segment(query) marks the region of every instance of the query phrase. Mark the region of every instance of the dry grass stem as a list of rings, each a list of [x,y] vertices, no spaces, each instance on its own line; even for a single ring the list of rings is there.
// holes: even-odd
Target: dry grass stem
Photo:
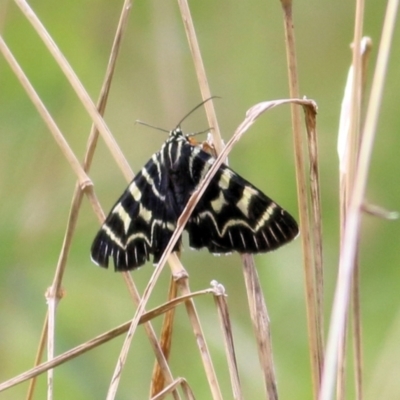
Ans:
[[[364,2],[360,1],[360,6],[356,16],[355,30],[353,46],[354,46],[353,57],[353,69],[354,75],[352,85],[350,108],[349,134],[346,158],[346,173],[344,177],[345,186],[343,198],[343,203],[341,207],[344,211],[343,215],[344,219],[340,224],[345,230],[347,210],[350,204],[350,196],[354,184],[357,162],[359,158],[360,144],[362,138],[360,134],[362,127],[362,107],[364,103],[364,95],[367,72],[367,62],[372,46],[372,41],[366,37],[362,38],[362,33],[364,6]],[[359,247],[359,239],[356,244],[353,269],[354,268],[351,286],[352,309],[353,323],[354,377],[357,400],[361,400],[363,396],[362,365],[362,346],[361,307],[359,293],[360,282]],[[344,346],[340,350],[338,365],[344,376],[345,370],[346,350]],[[339,376],[337,385],[339,393],[345,396],[345,378]],[[341,340],[346,342],[346,322],[350,314],[350,310],[346,310],[345,326]],[[345,231],[341,231],[341,239],[343,232]]]
[[[122,9],[120,17],[114,38],[106,71],[104,80],[100,92],[99,99],[97,103],[97,110],[102,117],[104,114],[115,69],[117,60],[122,42],[123,36],[127,28],[128,18],[132,5],[132,0],[125,0]],[[95,124],[93,124],[90,133],[84,161],[84,165],[89,171],[96,146],[99,132],[98,131]]]
[[[201,325],[200,321],[193,299],[189,298],[185,303],[185,307],[192,327],[194,336],[199,349],[204,368],[205,373],[209,384],[213,399],[222,399],[222,396],[220,388],[212,361]],[[169,261],[174,279],[175,279],[181,294],[182,295],[190,296],[191,291],[189,286],[188,275],[175,252],[169,256]],[[213,288],[213,289],[215,293],[215,288]]]
[[[84,171],[75,155],[64,138],[60,130],[54,121],[21,68],[9,49],[1,36],[0,37],[0,50],[13,71],[43,119],[70,165],[76,175],[82,188],[84,188],[92,184],[91,180]]]
[[[360,141],[351,139],[351,123],[353,92],[355,89],[360,95],[360,100],[358,104],[361,107],[363,103],[366,75],[367,63],[372,47],[372,42],[370,38],[366,37],[361,39],[360,50],[361,61],[356,63],[363,69],[357,75],[361,87],[354,89],[354,65],[350,67],[341,108],[338,138],[338,146],[340,185],[339,193],[340,209],[340,224],[341,240],[346,220],[346,212],[348,205],[352,184],[350,176],[354,176],[355,160],[358,158]],[[361,324],[358,271],[359,271],[358,263],[355,264],[355,273],[353,281],[353,315],[354,357],[355,381],[357,398],[362,399],[362,364],[361,341]],[[346,370],[345,366],[346,360],[347,339],[344,335],[339,346],[340,350],[338,357],[338,375],[336,387],[338,400],[344,398],[345,394],[345,376]],[[361,115],[363,110],[358,110],[356,115]],[[356,156],[350,156],[351,151],[355,152]],[[356,146],[352,151],[350,147],[354,145]],[[347,320],[349,313],[347,312],[346,320]],[[357,136],[359,139],[359,134],[357,131]]]
[[[313,218],[310,220],[311,231],[314,232],[313,238],[314,246],[315,283],[316,301],[316,311],[318,314],[316,321],[318,333],[317,339],[323,341],[316,347],[323,348],[324,327],[323,308],[323,294],[324,284],[322,244],[322,220],[321,199],[319,174],[318,139],[316,125],[316,109],[312,107],[304,107],[305,117],[305,122],[308,139],[307,143],[308,145],[309,167],[310,175],[310,200]]]
[[[55,357],[51,360],[43,363],[21,374],[1,383],[0,384],[0,392],[10,388],[16,385],[43,373],[74,358],[87,352],[127,332],[131,324],[131,320],[94,338],[86,342]],[[193,292],[185,296],[178,297],[169,302],[162,305],[143,314],[139,320],[139,324],[143,324],[171,310],[180,304],[184,303],[189,299],[199,296],[216,293],[214,288],[208,288],[199,291]]]
[[[254,258],[246,254],[242,255],[243,265],[243,273],[246,287],[246,291],[248,298],[249,308],[257,345],[260,364],[263,373],[266,390],[269,400],[278,400],[277,384],[274,366],[269,316],[258,277],[258,274],[254,264]]]
[[[352,65],[349,71],[344,98],[342,102],[338,140],[339,165],[340,177],[340,217],[341,239],[346,222],[346,211],[349,204],[349,195],[353,184],[352,180],[355,173],[355,163],[358,158],[359,154],[360,135],[358,131],[353,136],[351,133],[352,120],[350,117],[354,108],[352,106],[353,96],[352,94],[355,89],[359,95],[353,99],[361,109],[364,102],[364,92],[366,80],[367,63],[372,47],[372,41],[367,37],[363,37],[361,41],[359,48],[361,60],[357,60],[357,66],[362,70],[357,73],[354,72],[356,67]],[[352,283],[353,313],[353,335],[355,386],[356,388],[357,399],[362,399],[362,362],[361,339],[361,317],[359,291],[359,274],[358,255],[354,268],[355,271]],[[345,394],[345,383],[347,339],[345,335],[341,340],[338,360],[337,397],[344,398]],[[358,76],[357,82],[362,86],[355,88],[354,85],[355,81],[354,76]],[[355,112],[355,117],[362,115],[362,110],[360,109]],[[355,126],[361,126],[361,122],[357,122]],[[347,310],[346,322],[350,314]],[[349,330],[345,329],[345,333]]]
[[[215,280],[210,283],[215,290],[214,300],[217,308],[224,340],[227,361],[230,375],[233,397],[236,400],[242,400],[243,398],[239,377],[237,364],[234,347],[233,334],[226,297],[225,288]]]
[[[48,323],[48,315],[46,312],[46,315],[44,323],[42,329],[41,335],[39,340],[39,344],[35,359],[34,364],[35,367],[40,364],[41,360],[42,360],[43,354],[45,348],[45,344],[47,339]],[[34,393],[36,386],[37,381],[36,378],[34,378],[30,380],[27,393],[26,399],[28,400],[32,400],[34,395]]]
[[[58,303],[56,293],[59,292],[69,252],[70,247],[78,218],[83,192],[78,182],[74,191],[71,208],[66,231],[52,286],[49,290],[48,297],[49,310],[45,319],[44,328],[49,330],[48,335],[42,337],[40,341],[38,356],[34,365],[37,365],[40,361],[44,347],[43,340],[48,336],[48,359],[54,358],[54,339],[55,325],[54,320],[56,307]],[[104,83],[103,84],[98,104],[98,108],[100,115],[104,113],[105,108],[115,66],[116,58],[120,45],[123,32],[126,26],[128,11],[130,8],[130,2],[126,0],[122,13],[113,45]],[[97,141],[98,133],[93,125],[89,139],[83,167],[85,172],[89,171],[92,158]],[[104,220],[104,214],[94,194],[93,190],[87,190],[88,197],[101,222]],[[32,398],[36,380],[33,379],[28,390],[28,398]],[[52,398],[52,373],[49,369],[49,392],[48,397]]]
[[[161,400],[165,398],[168,394],[174,391],[175,391],[178,386],[182,386],[181,387],[185,395],[185,398],[189,400],[195,400],[195,397],[193,392],[187,382],[184,378],[177,378],[175,381],[166,387],[160,392],[155,396],[150,399],[153,400]]]
[[[389,0],[383,25],[383,29],[372,86],[361,143],[359,155],[348,209],[346,213],[346,223],[342,243],[339,264],[339,274],[335,294],[327,346],[325,368],[321,387],[320,400],[327,400],[333,397],[334,380],[336,373],[338,347],[341,339],[345,333],[345,320],[357,252],[360,230],[361,210],[364,199],[371,156],[382,95],[387,66],[398,8],[398,0]]]
[[[128,181],[133,178],[133,173],[128,163],[122,153],[111,133],[90,97],[70,65],[35,14],[28,4],[23,0],[14,0],[18,6],[32,25],[65,75],[74,90],[102,136],[117,164]]]
[[[164,355],[163,349],[158,341],[157,336],[150,322],[146,322],[144,325],[144,329],[154,353],[158,364],[160,367],[160,373],[163,377],[166,383],[170,383],[174,380],[171,372],[166,358]],[[130,293],[135,303],[135,304],[139,304],[141,299],[136,287],[130,274],[128,273],[123,273],[123,277]],[[174,301],[168,302],[172,305],[175,304],[175,306],[179,303],[179,299],[176,305]],[[176,395],[174,392],[174,396]]]
[[[399,218],[399,212],[395,211],[391,211],[387,210],[382,207],[368,203],[364,202],[362,205],[362,211],[368,214],[382,219],[391,220],[395,220]]]
[[[297,190],[297,194],[299,205],[299,214],[303,261],[305,280],[306,302],[308,331],[310,348],[310,356],[313,392],[313,397],[316,398],[318,394],[323,365],[323,341],[322,330],[323,324],[320,320],[323,313],[322,309],[323,305],[322,290],[315,287],[320,282],[316,282],[315,277],[321,275],[321,271],[317,272],[316,261],[323,261],[319,255],[320,251],[319,247],[321,242],[312,241],[311,238],[314,234],[311,230],[312,225],[318,227],[319,221],[313,220],[319,213],[311,214],[308,208],[308,199],[306,179],[306,170],[303,139],[300,120],[300,114],[298,108],[292,104],[291,108],[293,139],[295,159]],[[292,0],[281,0],[284,16],[284,23],[286,43],[286,48],[289,88],[290,97],[300,97],[298,84],[297,65],[292,3]]]
[[[144,292],[131,323],[120,354],[109,388],[107,396],[107,400],[114,399],[117,391],[122,371],[126,361],[132,339],[151,293],[166,261],[168,256],[168,262],[172,265],[181,264],[175,252],[171,254],[173,246],[173,235],[156,268]],[[189,316],[194,317],[191,320],[201,352],[203,362],[207,367],[206,372],[210,382],[214,397],[218,399],[222,398],[219,392],[219,388],[216,382],[215,375],[202,332],[199,320],[192,299],[185,303]],[[187,285],[184,290],[188,292],[183,294],[190,297],[191,293]],[[174,234],[179,228],[179,220]],[[186,283],[186,279],[180,279],[179,285],[182,280]],[[183,291],[181,287],[181,292]]]
[[[166,313],[165,313],[159,341],[161,349],[166,361],[168,362],[169,356],[171,349],[173,329],[173,325],[175,314],[175,307]],[[153,397],[162,391],[165,386],[165,379],[159,363],[156,361],[153,370],[150,391],[150,397]],[[170,282],[168,297],[169,302],[177,297],[178,289],[175,281],[171,277]],[[178,393],[173,393],[174,398],[176,399],[180,398]]]
[[[358,253],[355,260],[355,265],[352,286],[352,294],[353,328],[354,369],[354,376],[356,392],[356,400],[363,400],[363,367],[362,344],[361,310],[360,287],[360,269]],[[343,388],[343,394],[345,393],[344,386]]]
[[[184,26],[192,56],[200,90],[202,95],[203,100],[210,98],[212,94],[209,87],[204,65],[194,26],[187,0],[178,0],[179,5]],[[204,104],[209,125],[213,128],[212,133],[213,131],[214,144],[218,155],[222,150],[223,145],[214,106],[211,100]]]

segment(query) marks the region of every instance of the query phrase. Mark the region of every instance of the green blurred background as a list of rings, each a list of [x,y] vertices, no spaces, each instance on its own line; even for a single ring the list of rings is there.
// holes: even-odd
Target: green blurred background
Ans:
[[[0,382],[32,367],[46,311],[45,291],[51,284],[63,239],[76,178],[4,58],[0,57],[0,366]],[[134,124],[139,119],[170,130],[201,98],[177,3],[170,1],[136,1],[133,5],[104,118],[136,172],[166,139],[162,133]],[[214,102],[224,139],[228,140],[250,106],[260,101],[288,97],[288,90],[282,14],[279,1],[236,2],[203,0],[190,5],[212,93],[223,98]],[[338,260],[338,168],[336,145],[340,106],[351,55],[349,47],[353,32],[354,2],[296,1],[294,11],[301,95],[317,100],[319,108],[318,121],[324,233],[326,327],[328,325]],[[392,399],[400,397],[400,295],[400,224],[365,216],[361,241],[361,289],[365,375],[365,399]],[[135,313],[122,277],[110,270],[97,269],[89,260],[89,248],[99,225],[86,199],[84,199],[63,285],[67,293],[57,311],[56,342],[57,355],[131,318]],[[279,394],[282,399],[311,399],[311,390],[300,239],[276,252],[255,258],[270,314]],[[122,3],[99,0],[56,2],[33,0],[29,2],[95,101],[98,97]],[[79,158],[83,158],[91,122],[78,100],[38,37],[14,3],[0,2],[0,31]],[[289,107],[281,107],[262,117],[230,154],[230,165],[297,217],[297,207]],[[205,252],[184,251],[183,261],[189,273],[192,291],[205,288],[213,278],[222,283],[227,291],[244,394],[248,400],[265,397],[247,304],[239,256],[216,258]],[[396,29],[367,191],[368,201],[391,209],[400,209],[399,163],[400,135],[400,31]],[[55,370],[55,399],[104,399],[123,339],[119,338]],[[199,399],[211,398],[196,345],[184,308],[178,308],[171,361],[174,376],[185,376]],[[118,394],[118,399],[147,399],[154,356],[142,328],[137,331]],[[107,212],[127,184],[101,139],[90,174],[102,206]],[[216,311],[212,297],[200,297],[196,302],[225,399],[232,398]],[[375,42],[368,82],[371,78],[384,15],[384,2],[368,2],[365,11],[365,33]],[[166,268],[150,300],[149,308],[164,302],[170,277]],[[185,131],[199,131],[208,127],[203,109],[183,122]],[[149,264],[132,275],[141,292],[154,270]],[[0,394],[1,399],[23,398],[28,387],[27,382]],[[40,377],[35,399],[46,397],[46,378]],[[354,395],[350,360],[348,398]]]

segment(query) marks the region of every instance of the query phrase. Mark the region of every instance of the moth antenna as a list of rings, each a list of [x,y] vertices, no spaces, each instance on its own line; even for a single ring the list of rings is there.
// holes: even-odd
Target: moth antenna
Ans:
[[[169,131],[165,129],[158,127],[152,125],[142,121],[138,120],[136,120],[135,123],[152,128],[156,130],[158,130],[164,132],[169,133]]]
[[[188,137],[191,137],[199,135],[207,132],[214,129],[213,127],[209,127],[202,131],[197,132],[189,133],[184,136]]]
[[[207,102],[212,99],[217,98],[221,98],[218,96],[212,96],[206,99],[196,106],[181,119],[178,124],[177,124],[175,129],[179,127],[185,119],[195,111],[202,106]]]

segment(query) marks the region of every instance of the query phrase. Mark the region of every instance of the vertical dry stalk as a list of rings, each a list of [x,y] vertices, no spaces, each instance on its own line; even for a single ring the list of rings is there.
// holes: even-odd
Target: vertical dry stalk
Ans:
[[[175,308],[165,314],[163,323],[160,335],[160,347],[164,356],[166,361],[168,362],[169,356],[171,349],[172,341],[173,325],[175,314]],[[161,369],[160,365],[157,361],[153,368],[153,370],[150,391],[150,397],[153,397],[162,391],[165,386],[165,379]],[[171,277],[169,286],[168,299],[169,301],[177,297],[177,286],[174,280]],[[173,393],[174,398],[176,399],[179,397],[178,393]]]
[[[204,66],[194,26],[187,0],[178,0],[179,5],[188,41],[191,52],[199,86],[204,101],[212,96],[209,86]],[[219,154],[222,150],[223,145],[221,137],[218,123],[214,107],[212,102],[207,102],[205,105],[206,113],[209,125],[213,128],[213,138],[217,154]]]
[[[250,314],[258,347],[259,360],[263,373],[266,390],[269,400],[278,400],[278,395],[277,384],[274,365],[270,325],[269,321],[269,316],[259,280],[257,271],[254,265],[254,259],[249,255],[242,255],[243,265],[243,271],[248,299]]]
[[[326,361],[319,400],[327,400],[333,397],[334,380],[336,375],[337,357],[340,340],[344,336],[346,311],[348,306],[349,295],[356,257],[357,244],[359,239],[361,214],[373,146],[384,84],[387,66],[396,19],[398,6],[398,0],[389,0],[383,25],[383,30],[378,53],[377,64],[374,75],[369,103],[367,109],[365,125],[362,136],[359,157],[356,167],[353,187],[350,196],[350,203],[346,214],[347,216],[339,262],[339,274],[335,294],[327,346]]]
[[[355,161],[358,159],[359,151],[359,140],[350,140],[350,121],[352,98],[352,91],[355,90],[360,93],[361,100],[359,104],[361,108],[365,82],[367,61],[372,44],[370,38],[363,38],[360,44],[360,50],[361,62],[356,62],[362,69],[360,73],[354,74],[355,65],[351,65],[348,75],[344,97],[342,103],[339,128],[338,141],[339,168],[340,178],[340,219],[341,241],[342,243],[344,229],[346,222],[346,211],[349,204],[349,194],[351,190],[353,182],[348,179],[350,174],[354,178]],[[359,282],[358,277],[359,266],[356,261],[355,270],[355,275],[353,281],[353,310],[354,330],[355,378],[357,399],[362,399],[362,381],[361,371],[362,367],[361,358],[361,333],[360,302],[358,291]],[[337,396],[338,400],[345,398],[345,371],[346,335],[341,340],[338,363]],[[358,81],[362,83],[361,88],[354,88],[354,75],[360,75]],[[356,154],[351,156],[350,155],[352,145],[357,145],[353,150]],[[356,115],[361,115],[361,110],[358,110]],[[359,137],[358,131],[356,136]]]
[[[234,347],[233,334],[230,319],[228,305],[226,299],[225,288],[220,284],[213,280],[210,284],[214,287],[215,293],[214,298],[220,320],[221,328],[223,335],[226,355],[230,376],[234,400],[242,400],[243,398],[239,377]]]
[[[321,200],[319,172],[318,139],[316,125],[316,109],[312,107],[304,107],[305,119],[305,123],[308,141],[307,139],[309,161],[310,181],[310,201],[313,218],[310,220],[311,231],[314,232],[313,239],[314,249],[313,253],[314,257],[314,266],[316,301],[316,308],[317,316],[316,320],[318,337],[321,342],[319,346],[323,347],[323,329],[324,325],[323,310],[323,296],[324,282],[322,244],[322,221]]]
[[[211,391],[213,399],[222,399],[222,396],[219,383],[215,371],[205,337],[203,332],[198,314],[196,310],[194,301],[190,296],[191,292],[187,273],[176,254],[175,252],[169,257],[169,261],[173,276],[177,283],[181,295],[190,297],[185,303],[185,306],[193,331],[194,336],[199,349],[205,372]],[[182,222],[182,226],[186,225]]]
[[[320,252],[321,238],[317,244],[310,239],[314,233],[311,229],[321,228],[320,222],[313,219],[319,217],[318,213],[310,214],[308,207],[308,200],[306,178],[306,168],[304,159],[303,144],[301,129],[299,109],[292,104],[291,111],[296,171],[297,191],[299,207],[300,230],[302,243],[303,263],[305,277],[306,295],[306,303],[311,366],[313,390],[313,397],[317,398],[323,365],[323,324],[321,320],[323,313],[322,289],[316,289],[316,285],[320,284],[322,265],[316,266],[317,261],[323,263]],[[291,0],[281,0],[284,14],[284,20],[290,97],[299,97],[295,40]],[[321,236],[321,230],[314,234]]]

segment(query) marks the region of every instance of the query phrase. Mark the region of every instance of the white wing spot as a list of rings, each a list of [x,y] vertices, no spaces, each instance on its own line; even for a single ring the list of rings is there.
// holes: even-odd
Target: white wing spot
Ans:
[[[255,228],[256,231],[263,227],[265,223],[265,222],[269,220],[273,214],[275,209],[278,206],[274,203],[271,203],[271,204],[265,211],[257,223],[256,227]]]
[[[228,170],[226,168],[221,175],[218,183],[219,187],[223,190],[225,190],[229,188],[231,178],[233,174]]]
[[[145,208],[142,204],[140,204],[139,215],[141,217],[146,221],[144,222],[150,222],[152,218],[152,213],[149,209]]]
[[[129,215],[124,208],[120,202],[113,210],[112,212],[113,214],[117,214],[122,221],[124,225],[124,230],[125,234],[127,234],[129,227],[132,221],[131,217]]]
[[[236,204],[236,205],[247,218],[249,218],[249,208],[251,200],[252,197],[258,194],[258,191],[248,186],[246,186],[243,191],[242,197],[239,200]]]
[[[211,206],[213,210],[217,213],[219,213],[227,202],[225,199],[224,192],[221,190],[218,197],[215,200],[211,201]]]
[[[135,201],[139,202],[141,198],[142,195],[140,190],[137,186],[135,182],[134,181],[130,184],[129,189],[129,191],[132,196],[133,197]]]

